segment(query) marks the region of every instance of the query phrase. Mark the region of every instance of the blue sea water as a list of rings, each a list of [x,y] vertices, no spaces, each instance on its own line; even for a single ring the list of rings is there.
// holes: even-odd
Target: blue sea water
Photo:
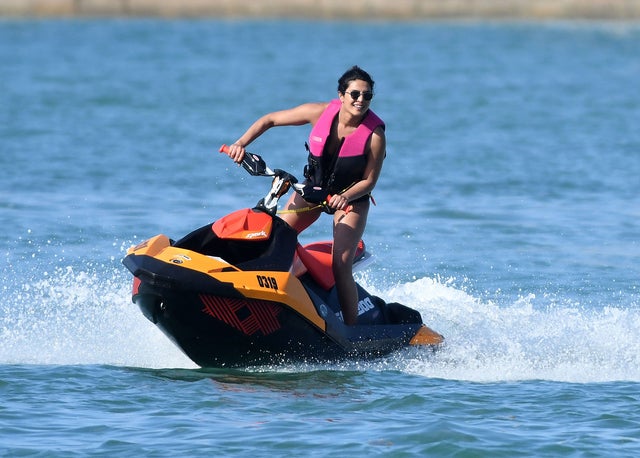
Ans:
[[[1,21],[0,30],[0,456],[343,456],[637,456],[640,451],[640,104],[640,26],[627,23],[429,23],[170,20]],[[371,293],[418,308],[427,324],[446,336],[446,345],[435,355],[411,348],[375,361],[353,361],[340,364],[250,367],[241,370],[199,369],[177,350],[130,302],[131,277],[120,262],[128,247],[160,232],[176,238],[235,209],[255,204],[269,184],[246,175],[216,151],[221,144],[232,142],[261,114],[312,100],[334,98],[338,76],[353,63],[365,67],[377,81],[373,108],[387,123],[388,152],[364,239],[378,261],[357,277]],[[273,166],[301,173],[307,127],[272,129],[251,146]],[[308,241],[330,236],[328,216],[303,234]]]

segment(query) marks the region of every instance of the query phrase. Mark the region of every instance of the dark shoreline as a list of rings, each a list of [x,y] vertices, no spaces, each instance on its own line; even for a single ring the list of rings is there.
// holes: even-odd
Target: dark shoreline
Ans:
[[[258,0],[254,1],[242,0],[1,0],[0,5],[0,17],[111,17],[262,18],[373,20],[481,19],[492,20],[640,20],[640,0],[410,0],[400,1],[378,0],[326,0],[321,2],[310,0]]]

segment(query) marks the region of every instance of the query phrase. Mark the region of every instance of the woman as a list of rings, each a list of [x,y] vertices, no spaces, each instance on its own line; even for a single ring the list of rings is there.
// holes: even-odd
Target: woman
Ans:
[[[355,251],[364,231],[370,204],[370,194],[375,186],[380,173],[385,155],[386,143],[383,121],[369,109],[373,93],[374,82],[368,73],[355,65],[341,76],[338,82],[338,99],[322,103],[308,103],[289,109],[266,114],[253,123],[245,133],[230,147],[229,155],[236,163],[241,163],[248,145],[271,127],[311,124],[312,128],[308,143],[309,163],[304,175],[311,183],[328,189],[331,197],[327,205],[335,211],[333,222],[333,270],[344,322],[348,325],[357,325],[358,309],[357,287],[353,278],[352,267]],[[319,217],[321,210],[310,204],[296,193],[292,194],[281,217],[299,233],[308,227]]]

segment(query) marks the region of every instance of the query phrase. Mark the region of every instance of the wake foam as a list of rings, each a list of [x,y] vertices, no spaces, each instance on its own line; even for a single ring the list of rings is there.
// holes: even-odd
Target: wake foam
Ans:
[[[407,349],[377,361],[331,365],[328,369],[396,370],[428,377],[471,381],[548,380],[575,382],[640,381],[640,312],[636,304],[608,305],[596,309],[549,296],[538,298],[531,294],[506,305],[475,297],[450,279],[422,278],[377,290],[368,277],[359,277],[365,289],[388,300],[403,303],[419,310],[426,324],[446,337],[445,345],[435,353],[419,348]],[[154,368],[196,368],[130,301],[131,277],[116,259],[112,263],[38,269],[9,278],[5,275],[0,313],[0,364],[53,364],[58,365],[99,364]],[[274,370],[314,370],[297,367]]]
[[[477,298],[454,286],[452,280],[422,278],[409,283],[401,284],[381,293],[387,300],[400,302],[412,306],[420,311],[426,324],[445,336],[445,346],[433,356],[414,348],[396,355],[391,364],[404,372],[439,378],[485,382],[519,380],[548,380],[574,382],[640,381],[640,311],[636,304],[624,306],[607,305],[599,309],[588,308],[572,302],[546,295],[539,299],[531,294],[505,306]]]
[[[13,284],[5,288],[6,298],[0,306],[0,364],[50,364],[55,365],[100,364],[155,368],[166,367],[196,367],[164,335],[143,316],[136,305],[130,301],[131,281],[124,268],[103,265],[79,268],[71,266],[58,267],[50,271],[31,272],[30,278],[13,279]]]

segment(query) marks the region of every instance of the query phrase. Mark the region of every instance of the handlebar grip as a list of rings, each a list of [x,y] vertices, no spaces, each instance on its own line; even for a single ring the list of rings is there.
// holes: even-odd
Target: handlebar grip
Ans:
[[[222,153],[228,154],[230,150],[228,146],[225,144],[224,144],[220,147],[219,152]]]
[[[346,215],[347,214],[353,209],[353,205],[348,205],[344,211]],[[326,196],[325,205],[329,206],[328,205],[329,201],[331,200],[332,196],[333,195],[329,194]],[[335,211],[334,209],[333,211]]]

